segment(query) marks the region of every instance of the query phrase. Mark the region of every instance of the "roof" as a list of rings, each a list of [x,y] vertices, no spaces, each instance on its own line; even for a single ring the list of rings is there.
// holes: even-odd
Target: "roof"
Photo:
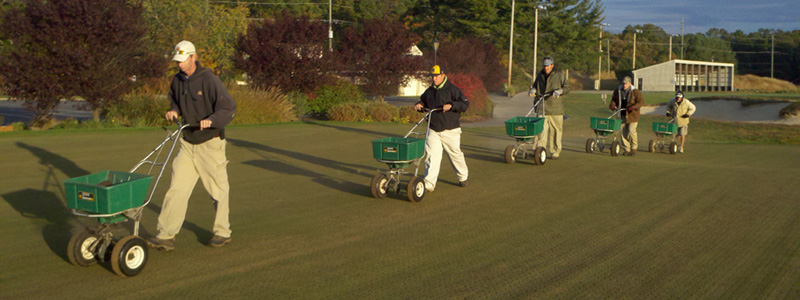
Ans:
[[[647,69],[656,67],[667,64],[676,63],[696,65],[718,66],[729,67],[734,67],[734,63],[721,63],[715,62],[699,61],[685,60],[676,59],[669,61],[639,69],[633,71],[639,71]]]

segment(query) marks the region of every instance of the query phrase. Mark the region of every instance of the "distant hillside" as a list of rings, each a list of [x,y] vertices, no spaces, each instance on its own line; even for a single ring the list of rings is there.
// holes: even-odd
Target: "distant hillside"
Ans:
[[[745,75],[736,75],[734,79],[734,84],[737,89],[744,91],[774,92],[783,91],[792,92],[796,92],[800,91],[796,85],[788,81],[766,77],[762,77],[750,74]]]

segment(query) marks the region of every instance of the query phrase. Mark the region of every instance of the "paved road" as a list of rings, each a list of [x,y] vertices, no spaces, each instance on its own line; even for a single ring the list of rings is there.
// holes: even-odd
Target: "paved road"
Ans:
[[[24,122],[28,121],[33,117],[33,113],[23,108],[23,101],[0,100],[0,112],[4,117],[3,125],[8,125],[14,122]],[[80,108],[85,102],[69,101],[61,101],[61,103],[57,106],[56,113],[54,113],[55,119],[62,120],[68,118],[74,118],[80,120],[92,119],[92,112],[87,109],[85,110]]]

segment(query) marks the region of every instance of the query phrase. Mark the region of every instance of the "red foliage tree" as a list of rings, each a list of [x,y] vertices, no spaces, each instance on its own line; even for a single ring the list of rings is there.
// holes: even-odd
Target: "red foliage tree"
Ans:
[[[399,86],[407,83],[410,76],[417,76],[419,72],[425,69],[421,56],[413,56],[408,54],[410,50],[418,40],[418,36],[411,32],[399,21],[380,19],[365,20],[359,28],[348,28],[342,35],[340,55],[341,70],[345,75],[364,80],[366,84],[361,87],[368,95],[392,95],[396,93]]]
[[[252,84],[262,87],[279,86],[285,91],[297,91],[310,92],[317,86],[332,83],[331,71],[335,69],[331,55],[327,48],[327,25],[323,23],[313,22],[306,16],[297,17],[290,15],[286,10],[272,20],[268,19],[261,23],[252,23],[245,34],[239,37],[234,60],[236,67],[247,72]]]
[[[99,111],[107,104],[121,101],[122,96],[134,87],[134,78],[144,78],[162,75],[166,69],[166,61],[153,53],[147,53],[147,47],[142,41],[147,29],[141,20],[142,6],[115,0],[33,0],[25,2],[25,8],[9,10],[3,20],[2,35],[10,41],[10,46],[0,54],[0,73],[4,77],[3,84],[9,95],[27,100],[26,107],[35,112],[37,121],[49,120],[59,99],[75,96],[82,96],[94,112],[95,120],[99,120]]]
[[[493,43],[475,38],[462,38],[464,39],[453,40],[447,39],[441,42],[438,51],[436,62],[440,65],[444,67],[447,72],[471,73],[480,78],[487,89],[491,91],[496,91],[501,88],[504,81],[504,68],[500,61],[500,56],[499,52]],[[434,64],[432,58],[434,54],[432,49],[427,49],[424,51],[430,65]]]
[[[449,81],[460,89],[465,95],[470,102],[470,106],[465,115],[469,120],[469,116],[479,116],[485,118],[489,118],[492,116],[493,104],[489,98],[487,91],[481,79],[473,73],[466,74],[464,73],[453,73],[447,75]]]

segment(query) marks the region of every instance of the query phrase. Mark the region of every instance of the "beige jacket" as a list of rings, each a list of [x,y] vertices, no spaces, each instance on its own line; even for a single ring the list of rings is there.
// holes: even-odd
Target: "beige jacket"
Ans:
[[[680,116],[686,115],[690,116],[696,112],[696,106],[685,97],[681,102],[682,103],[677,103],[676,98],[674,98],[667,104],[667,111],[672,118],[676,120],[675,122],[680,128],[689,124],[689,118],[684,118]]]

